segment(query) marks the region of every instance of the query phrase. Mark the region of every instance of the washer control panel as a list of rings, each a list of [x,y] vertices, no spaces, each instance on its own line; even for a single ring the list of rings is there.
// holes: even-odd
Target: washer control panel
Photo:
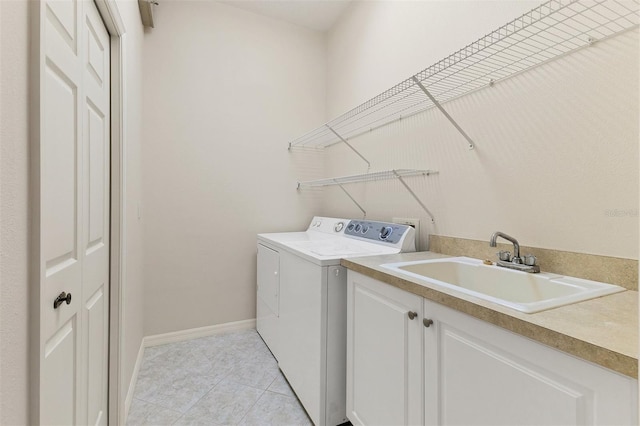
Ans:
[[[310,231],[319,232],[336,235],[340,235],[344,234],[344,230],[349,222],[349,219],[334,218],[315,216],[311,222],[307,230]]]
[[[353,236],[370,240],[386,242],[392,244],[397,244],[407,232],[410,227],[406,225],[391,223],[360,220],[351,220],[346,227],[344,231],[346,235]]]

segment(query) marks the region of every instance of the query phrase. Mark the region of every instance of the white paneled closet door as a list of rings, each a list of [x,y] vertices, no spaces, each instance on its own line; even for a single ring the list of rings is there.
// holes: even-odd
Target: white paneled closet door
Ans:
[[[109,244],[110,87],[109,36],[93,1],[73,0],[43,0],[40,5],[40,281],[41,288],[40,339],[40,423],[62,425],[87,424],[107,425],[108,370]]]

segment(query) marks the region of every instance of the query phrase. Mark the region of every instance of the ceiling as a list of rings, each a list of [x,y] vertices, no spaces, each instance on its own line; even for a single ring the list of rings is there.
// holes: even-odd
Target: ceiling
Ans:
[[[219,0],[220,2],[262,15],[281,20],[311,29],[323,32],[329,30],[338,19],[352,0]]]

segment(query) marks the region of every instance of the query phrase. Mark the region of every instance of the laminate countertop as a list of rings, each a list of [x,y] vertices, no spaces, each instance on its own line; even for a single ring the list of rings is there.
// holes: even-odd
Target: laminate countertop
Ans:
[[[371,256],[341,260],[341,266],[446,306],[588,361],[637,379],[638,375],[638,292],[629,290],[532,314],[523,313],[461,292],[424,283],[380,267],[379,265],[386,263],[425,260],[452,257],[432,252],[417,252],[392,255]]]

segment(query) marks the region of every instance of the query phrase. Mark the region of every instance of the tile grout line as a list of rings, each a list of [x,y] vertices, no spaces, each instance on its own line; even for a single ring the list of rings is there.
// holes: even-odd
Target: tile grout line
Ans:
[[[174,424],[183,417],[194,407],[207,395],[213,391],[223,379],[220,379],[213,387],[206,392],[194,403],[183,413],[182,413],[180,417],[173,422],[172,425]]]
[[[210,393],[223,381],[231,374],[228,372],[224,375],[206,392],[180,416],[181,417],[171,424],[175,424],[179,419],[183,417],[204,398]],[[189,348],[189,354],[194,355],[194,348]],[[212,361],[208,356],[204,355],[204,356],[210,364]],[[210,373],[213,367],[207,371],[206,376],[212,376],[208,373]]]
[[[184,417],[187,413],[201,401],[217,387],[221,383],[230,375],[230,372],[226,372],[218,381],[193,404],[182,414],[180,418]],[[194,351],[196,348],[190,346],[189,353],[193,356],[195,356]],[[211,358],[207,355],[203,355],[211,365],[212,362]],[[213,369],[213,367],[207,371],[206,376],[212,376],[209,374]],[[178,419],[172,424],[174,424],[180,419]],[[224,336],[224,333],[219,336]]]
[[[165,406],[147,400],[139,397],[133,397],[136,399],[140,400],[158,407],[162,409],[172,411],[181,415],[171,424],[175,424],[179,420],[185,416],[190,410],[217,386],[224,378],[224,377],[220,379],[206,392],[192,404],[183,412],[175,410]],[[195,356],[192,348],[188,348],[189,355]],[[161,356],[171,351],[171,349],[158,355],[154,358]],[[168,345],[179,347],[179,345],[173,343]],[[195,372],[192,373],[187,376],[196,376]],[[208,362],[210,362],[210,358],[206,357]],[[207,374],[201,376],[209,376],[208,371]],[[182,343],[181,341],[176,343]]]
[[[232,374],[230,370],[218,380],[214,386],[205,393],[193,404],[177,419],[171,424],[175,424],[179,419],[183,417],[194,407],[203,399],[210,393],[221,383]],[[260,399],[266,391],[266,389],[261,389],[239,383],[233,381],[234,383],[253,388],[262,392],[251,407],[246,411],[240,421],[245,417]],[[195,348],[189,348],[189,354],[194,355]],[[205,355],[207,361],[211,362],[211,358]],[[211,369],[204,375],[210,376]],[[277,377],[277,375],[267,387],[273,383]]]
[[[297,396],[291,387],[283,372],[278,367],[278,374],[274,379],[266,390],[276,394],[299,400]],[[273,390],[269,389],[278,378],[279,373],[283,376],[285,383],[287,387],[293,394],[294,395],[291,395]]]
[[[262,390],[262,394],[260,396],[252,406],[248,408],[244,415],[237,424],[238,424],[242,423],[242,419],[243,421],[251,411],[258,403],[267,392],[277,395],[296,400],[297,401],[297,397],[293,397],[274,391],[270,391],[269,388],[278,378],[278,374],[276,376],[267,387],[266,389]],[[277,373],[282,374],[280,369],[279,368]],[[305,415],[309,416],[307,415],[305,410]],[[250,387],[252,386],[247,386]]]
[[[268,390],[268,389],[274,382],[278,377],[277,373],[274,378],[269,384],[262,392],[260,395],[252,405],[246,411],[243,416],[238,422],[237,424],[240,424],[247,416],[260,400]],[[278,374],[280,371],[278,368]],[[275,361],[275,356],[274,359]]]
[[[164,407],[156,403],[150,402],[140,398],[134,397],[133,399],[143,403],[146,404],[150,405],[159,410],[171,411],[172,412],[180,415],[178,419],[182,417],[182,414],[178,411],[170,409],[171,408]],[[129,424],[129,420],[128,418],[125,424],[125,425]],[[145,420],[146,422],[146,417],[149,417],[147,416],[149,415],[145,416]],[[174,420],[174,422],[172,424],[176,422]]]
[[[251,411],[256,404],[257,404],[267,391],[266,389],[265,389],[251,406],[246,411],[243,416],[236,424],[240,424],[246,417]]]

